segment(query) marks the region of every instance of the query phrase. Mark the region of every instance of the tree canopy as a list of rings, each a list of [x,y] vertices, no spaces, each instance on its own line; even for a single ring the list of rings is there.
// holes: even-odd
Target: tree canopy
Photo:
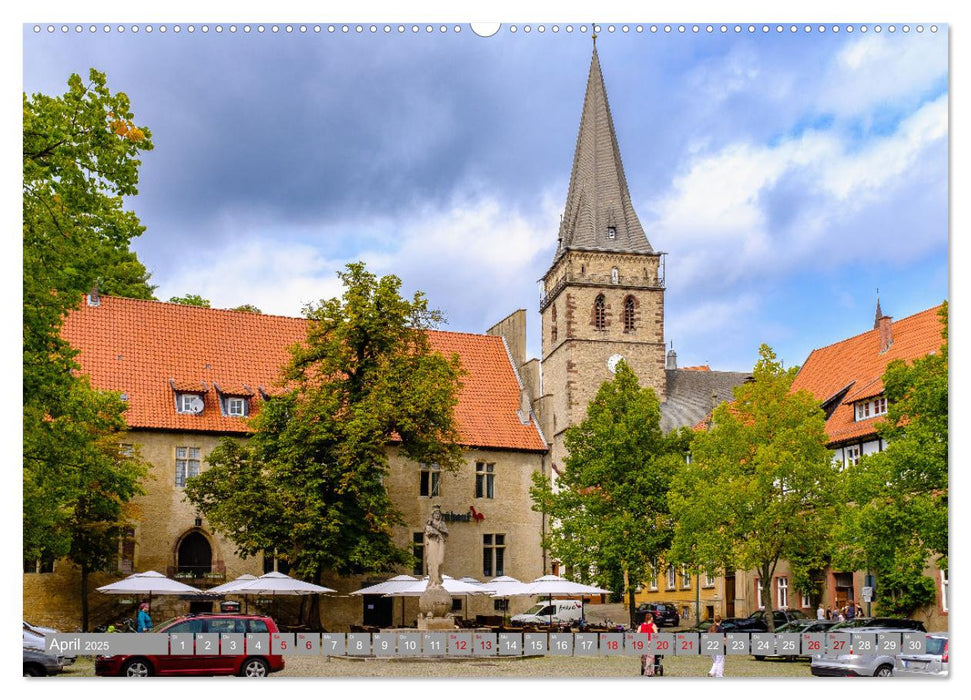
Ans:
[[[123,198],[137,194],[139,153],[153,148],[148,128],[136,126],[126,94],[109,92],[104,75],[92,69],[87,84],[76,74],[68,80],[68,92],[58,97],[23,95],[23,497],[24,553],[25,559],[69,557],[82,568],[82,603],[86,610],[86,573],[110,566],[118,552],[118,538],[130,499],[137,492],[145,467],[135,456],[121,453],[118,443],[124,429],[125,404],[117,394],[94,391],[76,372],[75,351],[60,337],[64,318],[96,284],[104,292],[138,298],[153,298],[147,271],[128,246],[144,230],[135,214],[124,207]]]
[[[763,344],[751,381],[734,388],[732,403],[723,403],[714,410],[711,428],[696,435],[691,448],[691,461],[676,473],[669,497],[671,512],[677,524],[671,549],[671,558],[711,572],[755,569],[761,581],[763,599],[771,609],[771,585],[777,562],[786,559],[797,577],[807,581],[806,571],[823,567],[829,551],[838,495],[838,472],[827,447],[824,416],[812,395],[804,391],[789,393],[796,369],[784,370],[771,349]]]
[[[395,443],[409,460],[454,470],[462,458],[454,416],[461,371],[457,357],[446,358],[431,349],[426,331],[442,319],[438,311],[430,310],[421,292],[409,300],[399,296],[400,280],[390,275],[379,279],[358,262],[340,272],[344,295],[305,308],[310,322],[306,341],[291,348],[291,359],[284,371],[285,392],[265,403],[253,421],[254,436],[243,445],[226,439],[208,457],[210,468],[186,483],[186,495],[201,509],[213,527],[231,537],[243,557],[274,549],[298,574],[318,581],[326,569],[343,575],[386,570],[411,562],[412,554],[393,542],[394,527],[403,523],[382,482],[389,466],[388,447]]]
[[[200,295],[196,294],[187,294],[181,297],[177,296],[171,297],[168,301],[173,303],[190,306],[195,306],[205,308],[210,308],[211,304],[210,300],[204,298]]]
[[[886,448],[880,452],[862,457],[859,464],[846,469],[843,475],[844,497],[849,506],[842,511],[838,533],[839,542],[834,561],[845,568],[867,569],[877,577],[876,605],[885,614],[909,614],[923,605],[934,602],[936,589],[934,581],[922,573],[930,560],[934,560],[941,569],[948,568],[948,309],[946,301],[941,307],[942,343],[938,350],[910,363],[897,360],[888,363],[883,379],[887,403],[887,416],[878,426],[878,433],[886,442]]]
[[[690,437],[685,431],[665,436],[660,429],[660,406],[653,389],[640,387],[634,371],[624,362],[618,363],[613,380],[604,383],[588,407],[585,420],[565,432],[565,446],[568,451],[564,471],[555,482],[541,474],[534,474],[531,492],[536,509],[551,517],[552,524],[543,545],[585,579],[594,571],[599,581],[615,590],[626,589],[632,620],[634,591],[670,544],[673,526],[666,498],[672,474],[683,463]]]

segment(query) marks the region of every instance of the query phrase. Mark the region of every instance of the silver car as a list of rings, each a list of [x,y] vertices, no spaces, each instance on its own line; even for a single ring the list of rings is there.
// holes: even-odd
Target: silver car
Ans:
[[[63,660],[59,657],[38,649],[23,647],[23,675],[33,677],[55,675],[62,672],[64,667]]]
[[[895,676],[903,676],[926,677],[931,676],[944,677],[948,676],[948,656],[949,636],[948,632],[937,632],[926,635],[925,654],[901,654],[898,658],[893,672]]]
[[[868,676],[887,677],[893,675],[896,659],[894,655],[881,654],[867,655],[851,653],[834,657],[822,655],[813,656],[810,667],[813,676],[836,676],[840,677],[855,676]],[[914,629],[900,628],[872,627],[861,627],[845,631],[854,635],[860,634],[913,633]]]

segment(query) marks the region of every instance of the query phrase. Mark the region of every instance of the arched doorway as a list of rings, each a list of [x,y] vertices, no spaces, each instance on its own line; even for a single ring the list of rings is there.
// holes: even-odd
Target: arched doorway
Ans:
[[[185,536],[179,545],[177,555],[177,570],[181,573],[190,573],[199,578],[204,574],[212,572],[212,548],[207,538],[201,532],[195,531]]]

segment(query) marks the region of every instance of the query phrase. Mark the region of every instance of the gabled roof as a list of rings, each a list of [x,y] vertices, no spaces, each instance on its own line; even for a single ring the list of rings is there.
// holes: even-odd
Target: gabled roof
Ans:
[[[683,426],[697,426],[719,404],[724,401],[732,401],[734,388],[752,378],[751,372],[737,372],[713,371],[707,365],[701,366],[666,370],[666,401],[660,405],[661,413],[660,425],[663,432],[669,432]]]
[[[654,252],[646,236],[632,205],[608,102],[597,51],[593,50],[566,205],[559,231],[559,244],[553,263],[569,249],[649,254]],[[614,233],[612,239],[608,234],[608,227],[612,227]]]
[[[802,366],[792,385],[793,392],[805,388],[821,402],[832,398],[842,391],[847,391],[845,396],[827,420],[826,429],[832,444],[876,435],[875,425],[883,418],[872,418],[860,421],[855,420],[853,402],[880,396],[883,392],[882,376],[888,363],[896,359],[912,361],[939,349],[942,340],[938,306],[891,323],[893,343],[886,352],[880,354],[881,336],[878,328],[813,351]]]
[[[247,434],[246,420],[222,415],[218,395],[252,395],[252,415],[258,412],[263,394],[279,394],[280,370],[289,359],[288,347],[305,339],[308,321],[303,319],[188,306],[178,304],[102,296],[100,306],[83,305],[67,317],[62,335],[80,352],[77,360],[96,388],[125,393],[129,407],[125,417],[131,429],[201,431],[222,434]],[[466,372],[455,412],[462,443],[467,446],[544,452],[548,448],[534,422],[521,423],[516,411],[520,408],[520,386],[501,337],[429,330],[431,348],[447,356],[457,353]],[[205,409],[199,415],[176,412],[176,390],[202,394]]]

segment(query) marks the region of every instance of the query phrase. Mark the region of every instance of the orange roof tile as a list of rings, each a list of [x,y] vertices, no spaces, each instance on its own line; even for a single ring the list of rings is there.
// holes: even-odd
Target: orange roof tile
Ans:
[[[224,395],[254,395],[253,414],[259,411],[258,395],[279,393],[280,370],[289,358],[288,347],[305,339],[308,322],[304,319],[188,306],[178,304],[103,296],[98,307],[83,305],[66,319],[62,335],[80,352],[77,360],[96,388],[122,392],[128,400],[127,423],[133,429],[181,430],[236,434],[249,432],[245,419],[221,415],[217,385]],[[455,412],[462,443],[468,446],[545,452],[547,446],[534,422],[522,423],[519,418],[520,384],[501,337],[429,330],[431,348],[447,356],[456,352],[465,370]],[[176,412],[175,391],[189,391],[203,394],[204,410],[198,415]]]
[[[688,371],[711,371],[710,366],[706,364],[707,365],[692,366],[680,368],[683,370]]]
[[[846,389],[846,395],[827,420],[826,430],[832,444],[875,435],[879,417],[855,421],[853,402],[880,396],[883,391],[882,376],[888,363],[896,359],[912,361],[939,349],[942,340],[938,306],[921,312],[892,323],[892,346],[884,353],[880,353],[880,331],[875,329],[813,351],[802,366],[793,383],[792,390],[808,389],[821,403]]]

